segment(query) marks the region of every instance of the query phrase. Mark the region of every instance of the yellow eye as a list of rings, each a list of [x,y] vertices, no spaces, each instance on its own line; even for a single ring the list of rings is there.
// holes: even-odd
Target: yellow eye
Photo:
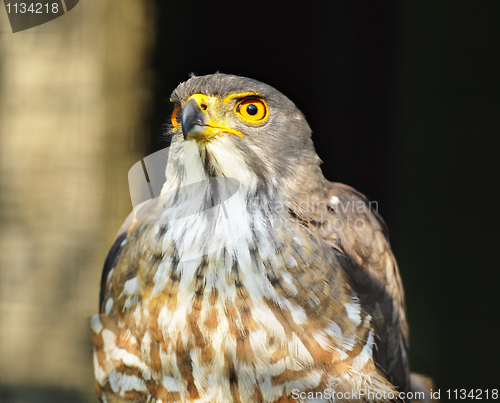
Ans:
[[[246,121],[250,123],[261,123],[267,119],[268,115],[267,105],[262,99],[251,97],[252,98],[247,98],[237,104],[235,111]]]
[[[171,121],[174,128],[178,127],[180,124],[181,123],[177,121],[177,115],[180,108],[178,107],[176,107],[173,111],[171,117]]]

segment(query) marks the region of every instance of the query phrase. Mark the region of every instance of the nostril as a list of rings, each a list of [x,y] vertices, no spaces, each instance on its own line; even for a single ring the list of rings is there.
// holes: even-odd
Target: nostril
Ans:
[[[206,110],[208,107],[208,105],[204,103],[200,104],[200,106],[202,110]]]

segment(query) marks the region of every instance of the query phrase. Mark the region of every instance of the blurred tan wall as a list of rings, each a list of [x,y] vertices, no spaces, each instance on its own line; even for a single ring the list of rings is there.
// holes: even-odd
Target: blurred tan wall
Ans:
[[[127,182],[127,170],[143,156],[147,135],[143,115],[148,105],[149,51],[153,36],[152,15],[148,1],[130,0],[110,1],[84,0],[66,15],[38,27],[12,34],[5,10],[0,10],[0,402],[43,401],[96,401],[93,386],[93,375],[88,325],[90,316],[97,312],[100,274],[104,259],[116,232],[131,208]]]

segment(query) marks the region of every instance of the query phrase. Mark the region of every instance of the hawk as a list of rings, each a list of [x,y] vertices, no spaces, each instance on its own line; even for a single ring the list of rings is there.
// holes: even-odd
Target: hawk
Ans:
[[[252,79],[219,73],[191,78],[177,87],[171,97],[175,110],[168,130],[171,140],[161,193],[142,215],[132,213],[121,228],[105,262],[100,291],[100,313],[91,319],[96,385],[101,402],[209,402],[213,403],[395,401],[399,393],[425,390],[421,379],[410,374],[408,358],[408,329],[402,285],[398,267],[390,247],[384,222],[363,195],[347,185],[326,181],[311,139],[311,128],[292,101],[272,87]]]

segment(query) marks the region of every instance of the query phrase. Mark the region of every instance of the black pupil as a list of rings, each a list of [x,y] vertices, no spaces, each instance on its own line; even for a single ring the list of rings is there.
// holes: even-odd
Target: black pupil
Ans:
[[[251,104],[246,107],[246,112],[250,115],[255,115],[258,111],[257,105]]]

